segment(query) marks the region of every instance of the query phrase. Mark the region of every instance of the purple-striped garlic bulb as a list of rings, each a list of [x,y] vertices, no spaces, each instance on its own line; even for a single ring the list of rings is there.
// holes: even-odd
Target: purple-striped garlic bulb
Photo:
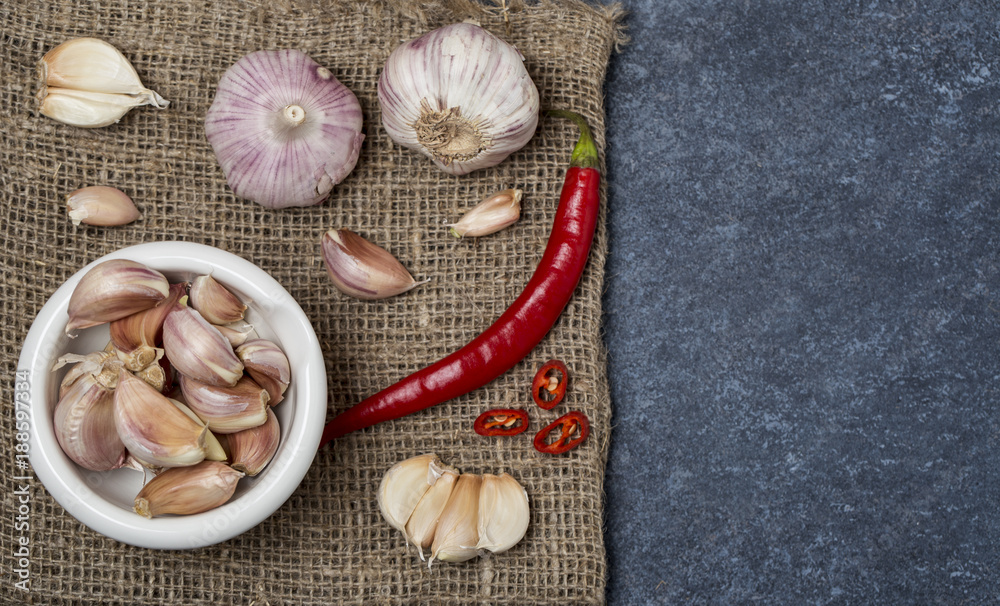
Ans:
[[[206,134],[232,190],[238,196],[249,199],[269,208],[315,205],[325,200],[335,185],[347,177],[356,164],[364,136],[362,132],[362,109],[355,95],[325,68],[299,50],[255,51],[241,58],[223,74],[214,100],[205,119]]]
[[[533,136],[538,122],[539,94],[523,63],[523,57],[517,49],[473,23],[466,22],[450,25],[430,32],[396,48],[387,60],[377,86],[383,125],[394,142],[428,156],[441,170],[456,175],[464,175],[474,170],[497,165],[512,153],[522,148]]]

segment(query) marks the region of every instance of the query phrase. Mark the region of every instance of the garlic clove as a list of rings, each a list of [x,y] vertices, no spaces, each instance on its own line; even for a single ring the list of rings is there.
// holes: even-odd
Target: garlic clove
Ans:
[[[425,561],[424,549],[431,548],[439,519],[450,497],[459,476],[456,470],[444,469],[441,474],[423,495],[413,510],[406,523],[404,533],[407,537],[417,548],[420,559]]]
[[[133,365],[145,363],[137,368],[130,367],[129,370],[140,370],[152,363],[148,359],[150,355],[149,351],[154,349],[162,340],[163,325],[166,317],[172,310],[174,305],[179,302],[186,292],[187,283],[170,284],[167,296],[153,307],[111,322],[109,326],[110,339],[118,356],[124,360],[129,354],[138,359]]]
[[[478,531],[478,503],[482,480],[480,476],[473,474],[461,474],[458,479],[446,504],[438,519],[431,548],[432,555],[428,565],[435,559],[442,561],[459,562],[471,559],[479,555],[476,546],[479,540]]]
[[[100,93],[117,94],[134,97],[137,105],[149,104],[161,109],[165,108],[169,103],[153,91],[144,87],[134,67],[118,49],[103,40],[87,37],[68,40],[52,49],[44,55],[39,64],[41,80],[46,86]]]
[[[221,439],[222,434],[217,436],[209,429],[205,434],[205,456],[206,460],[227,461],[229,458],[229,454]],[[173,405],[190,419],[200,426],[206,425],[186,404],[175,398],[167,398]]]
[[[246,372],[262,387],[267,390],[270,397],[269,405],[273,406],[281,401],[291,379],[291,371],[288,359],[280,348],[273,342],[263,339],[256,339],[247,342],[236,348],[235,353],[243,364]]]
[[[321,248],[327,272],[336,287],[343,293],[360,299],[369,300],[386,298],[406,292],[428,281],[416,282],[400,262],[387,251],[347,229],[329,230],[323,237]]]
[[[84,224],[98,226],[115,226],[124,225],[138,219],[141,215],[130,197],[122,191],[112,187],[104,186],[90,186],[75,190],[67,196],[67,204],[69,211],[69,216],[74,225]]]
[[[523,58],[517,49],[473,23],[457,23],[429,32],[394,49],[387,60],[378,81],[377,90],[384,129],[394,142],[431,158],[436,166],[448,173],[459,175],[500,163],[510,154],[526,145],[535,132],[538,121],[539,94],[525,67]]]
[[[479,540],[476,549],[500,553],[509,549],[518,543],[525,536],[530,516],[527,492],[510,474],[503,473],[499,476],[488,474],[483,475],[478,506],[478,523],[477,528]]]
[[[165,319],[163,329],[163,343],[166,355],[177,372],[188,377],[207,384],[234,387],[242,375],[243,365],[236,356],[228,340],[196,310],[181,304],[176,304]]]
[[[243,473],[217,461],[205,461],[193,466],[166,470],[156,475],[141,489],[134,501],[134,512],[147,518],[168,514],[186,515],[204,512],[224,504],[233,496],[239,479],[245,477]]]
[[[196,310],[209,322],[213,324],[225,324],[242,320],[247,306],[240,301],[237,297],[210,275],[201,275],[192,280],[190,288],[189,305]]]
[[[69,320],[66,327],[67,334],[77,329],[82,329],[112,321],[152,307],[168,295],[169,284],[162,274],[140,263],[123,259],[114,259],[99,263],[89,270],[75,287],[68,304]]]
[[[442,465],[436,454],[424,454],[404,460],[392,466],[383,477],[379,487],[377,500],[381,512],[390,525],[405,534],[406,523],[420,499],[438,477],[431,469],[431,464]]]
[[[77,464],[89,470],[104,471],[120,468],[124,465],[128,453],[116,430],[112,391],[98,382],[93,374],[87,373],[74,382],[59,400],[55,408],[53,423],[57,440],[65,454]]]
[[[143,104],[138,100],[128,95],[114,94],[49,87],[42,87],[38,94],[40,113],[61,123],[83,128],[99,128],[116,123],[132,108]]]
[[[258,385],[249,377],[241,377],[234,387],[217,386],[203,383],[182,375],[180,379],[181,391],[188,406],[213,432],[229,434],[260,426],[267,420],[269,396],[267,391]]]
[[[245,343],[254,333],[254,326],[244,321],[242,322],[236,322],[224,325],[213,325],[230,343],[234,349]]]
[[[177,405],[142,380],[123,370],[120,375],[118,385],[114,392],[114,411],[115,425],[122,441],[132,456],[147,466],[158,467],[179,467],[193,465],[205,459],[210,430]]]
[[[494,233],[516,222],[520,216],[523,192],[519,189],[507,189],[486,198],[475,207],[464,214],[457,223],[449,224],[450,232],[456,237],[469,236],[473,237],[486,235]]]
[[[315,205],[326,199],[335,185],[345,179],[356,164],[364,138],[362,109],[355,95],[334,77],[331,72],[297,49],[252,52],[237,61],[220,79],[215,98],[205,118],[205,132],[233,193],[269,208]]]
[[[233,467],[249,476],[256,476],[270,462],[277,450],[280,440],[280,427],[276,416],[269,407],[266,412],[267,418],[264,424],[257,427],[229,434],[220,434],[225,436]]]
[[[139,370],[134,372],[135,375],[158,391],[162,393],[167,384],[167,372],[157,359],[157,362],[149,365]]]

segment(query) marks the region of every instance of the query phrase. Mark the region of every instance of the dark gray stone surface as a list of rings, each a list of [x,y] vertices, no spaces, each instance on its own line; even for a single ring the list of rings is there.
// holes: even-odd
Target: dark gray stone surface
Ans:
[[[768,2],[625,0],[632,43],[612,59],[607,85],[610,254],[605,305],[614,423],[607,477],[607,541],[611,566],[608,597],[611,604],[1000,604],[1000,355],[1000,176],[1000,10],[996,2]]]

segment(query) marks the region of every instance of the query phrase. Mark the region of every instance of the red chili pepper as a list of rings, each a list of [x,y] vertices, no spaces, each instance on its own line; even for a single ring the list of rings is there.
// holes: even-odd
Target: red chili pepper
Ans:
[[[342,435],[386,421],[402,417],[463,395],[494,380],[522,360],[550,330],[571,298],[586,265],[598,218],[600,177],[597,149],[585,120],[577,114],[553,111],[549,113],[574,120],[582,131],[572,154],[548,243],[537,268],[524,290],[509,308],[485,331],[459,350],[371,396],[336,416],[325,427],[320,446]]]
[[[537,405],[546,410],[551,410],[560,403],[565,396],[569,374],[566,366],[561,360],[550,360],[543,365],[535,375],[532,386],[532,397]]]
[[[485,412],[478,417],[474,423],[474,429],[477,434],[485,436],[510,436],[517,435],[527,430],[529,422],[528,413],[523,409],[494,409]]]
[[[583,413],[577,411],[573,411],[561,417],[538,432],[533,441],[535,449],[542,453],[553,454],[561,454],[578,446],[589,435],[589,421]],[[548,437],[557,427],[561,427],[561,434],[555,442],[548,443]],[[577,438],[570,439],[575,432],[579,427],[579,434]]]

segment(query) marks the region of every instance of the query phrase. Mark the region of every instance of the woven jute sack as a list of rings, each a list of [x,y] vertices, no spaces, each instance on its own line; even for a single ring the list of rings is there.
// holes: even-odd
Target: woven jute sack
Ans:
[[[259,3],[245,0],[35,2],[8,0],[0,4],[0,104],[1,320],[3,509],[0,519],[4,576],[0,603],[201,604],[498,604],[576,604],[604,602],[606,556],[602,534],[602,486],[610,428],[610,405],[600,329],[603,268],[607,248],[603,212],[584,278],[556,326],[528,358],[490,385],[437,407],[343,437],[321,450],[299,488],[273,516],[236,538],[202,549],[160,552],[126,545],[92,531],[67,514],[16,456],[14,379],[22,343],[36,314],[59,285],[88,262],[127,245],[184,239],[225,249],[258,265],[284,286],[305,310],[322,344],[327,367],[330,416],[455,350],[490,325],[519,294],[542,256],[577,130],[569,121],[543,117],[530,144],[496,167],[455,178],[440,171],[422,156],[393,144],[382,127],[375,82],[394,47],[431,29],[471,17],[520,49],[544,107],[575,110],[588,118],[604,158],[602,87],[610,54],[623,39],[619,8],[580,1],[499,2],[374,0]],[[366,137],[357,167],[322,206],[272,211],[233,195],[204,135],[203,120],[222,72],[249,51],[295,47],[307,53],[356,93],[364,111]],[[375,494],[384,471],[404,458],[431,451],[466,473],[510,473],[525,486],[532,505],[525,539],[506,554],[428,568],[379,514]],[[63,125],[38,114],[36,63],[44,53],[66,39],[97,36],[122,49],[147,85],[172,102],[167,110],[135,109],[112,127],[86,130]],[[336,292],[324,269],[319,243],[327,229],[347,227],[391,251],[417,278],[431,281],[401,296],[369,303]],[[585,412],[592,422],[592,434],[580,448],[559,457],[537,453],[531,445],[531,431],[511,439],[485,439],[471,431],[474,418],[494,407],[528,407],[535,430],[572,408]],[[66,215],[65,195],[80,186],[115,185],[135,199],[143,218],[123,228],[74,226]],[[503,232],[479,239],[452,239],[444,226],[489,194],[512,186],[524,189],[522,219]],[[551,412],[532,405],[529,385],[535,370],[549,358],[563,359],[572,373],[567,402]]]

